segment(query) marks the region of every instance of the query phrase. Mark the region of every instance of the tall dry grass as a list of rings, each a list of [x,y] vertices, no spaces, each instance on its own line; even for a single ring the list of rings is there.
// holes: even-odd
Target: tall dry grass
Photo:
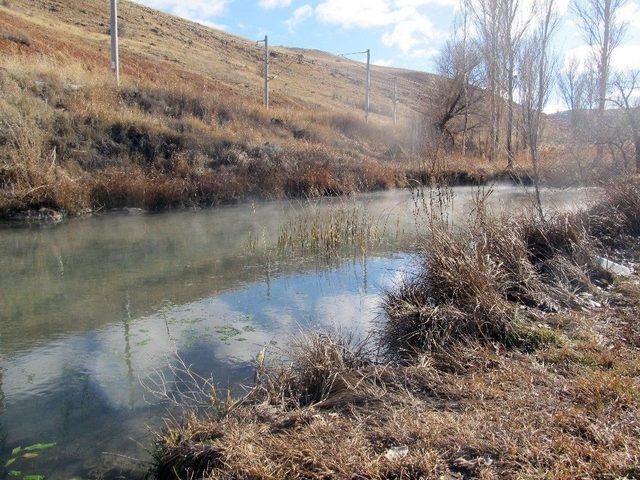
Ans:
[[[472,232],[456,233],[433,230],[423,249],[425,260],[421,274],[386,298],[386,327],[372,343],[353,345],[337,336],[313,333],[294,343],[287,361],[265,362],[263,354],[256,365],[256,384],[246,396],[204,416],[191,413],[159,434],[154,472],[158,479],[217,478],[223,479],[462,478],[554,479],[597,478],[636,478],[640,473],[639,412],[640,400],[637,308],[640,302],[637,278],[611,283],[606,291],[595,288],[594,282],[611,281],[597,270],[593,259],[610,241],[599,237],[603,216],[630,219],[620,230],[636,240],[638,182],[609,189],[593,208],[571,215],[559,215],[544,222],[533,217],[519,222],[480,217]]]
[[[383,305],[387,318],[381,332],[381,346],[390,359],[412,359],[426,352],[442,352],[463,343],[476,342],[501,345],[505,348],[535,348],[542,340],[536,336],[536,317],[531,311],[555,312],[580,306],[579,294],[592,294],[612,280],[611,275],[602,268],[598,255],[608,255],[612,248],[633,245],[640,232],[637,220],[640,209],[640,189],[637,179],[611,183],[597,204],[586,211],[550,214],[545,220],[536,216],[490,219],[480,204],[475,210],[477,216],[468,230],[457,231],[433,221],[421,249],[421,267],[418,273],[387,294]]]
[[[339,195],[446,180],[452,184],[480,184],[495,180],[531,182],[527,170],[507,172],[480,159],[451,155],[446,162],[447,168],[433,172],[418,156],[409,154],[407,130],[389,128],[378,122],[365,123],[361,117],[344,110],[275,107],[267,112],[246,97],[230,95],[210,85],[185,82],[179,85],[167,79],[127,76],[118,88],[104,70],[75,59],[56,60],[46,56],[9,55],[0,60],[0,162],[0,216],[9,217],[46,207],[69,215],[128,206],[156,210],[165,208],[212,205],[253,196],[269,198]]]
[[[263,197],[299,197],[346,194],[401,185],[405,168],[401,163],[385,160],[384,154],[398,139],[395,133],[374,124],[369,125],[347,113],[273,108],[268,113],[242,97],[231,97],[190,84],[179,85],[128,78],[117,88],[103,72],[72,61],[61,63],[46,57],[28,58],[14,56],[3,58],[0,70],[0,118],[0,147],[2,162],[0,166],[0,215],[4,217],[30,210],[46,207],[69,214],[127,206],[153,209],[222,203],[256,195]]]

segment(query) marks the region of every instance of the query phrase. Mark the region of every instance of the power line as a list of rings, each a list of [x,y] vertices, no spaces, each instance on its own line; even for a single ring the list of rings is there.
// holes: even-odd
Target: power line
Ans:
[[[346,53],[336,54],[339,56],[345,57],[345,58],[349,56],[360,55],[366,54],[369,50],[365,50],[367,51],[355,52],[350,53]]]
[[[380,82],[385,87],[392,90],[393,114],[393,122],[397,125],[397,105],[400,101],[398,89],[398,81],[418,86],[422,88],[429,86],[429,82],[418,82],[401,76],[391,75],[381,71],[373,71],[371,61],[371,49],[361,51],[337,54],[337,56],[347,59],[359,55],[366,55],[366,63],[359,62],[355,63],[366,70],[365,84],[365,120],[368,121],[371,110],[372,76],[387,78],[391,80],[391,85]],[[256,43],[264,43],[263,77],[264,83],[264,105],[267,110],[270,105],[270,82],[280,77],[296,60],[295,56],[286,64],[278,69],[277,73],[270,75],[270,55],[268,34]],[[111,6],[111,69],[118,84],[120,80],[118,25],[118,0],[110,0]],[[416,92],[418,97],[423,96],[418,92]]]
[[[277,78],[295,62],[297,61],[297,58],[294,58],[290,61],[284,66],[279,69],[278,73],[275,74],[271,76],[271,80],[275,80]]]

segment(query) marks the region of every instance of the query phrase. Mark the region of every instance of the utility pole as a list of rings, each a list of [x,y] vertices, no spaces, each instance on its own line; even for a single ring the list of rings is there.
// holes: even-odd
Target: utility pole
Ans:
[[[263,66],[264,74],[264,107],[269,110],[269,105],[270,101],[269,96],[269,50],[268,37],[266,34],[263,41],[265,46],[264,55],[264,68]]]
[[[111,41],[111,69],[114,73],[117,84],[119,84],[120,78],[119,55],[118,26],[118,11],[117,0],[111,0],[111,21],[110,25]]]
[[[365,110],[365,119],[368,123],[368,121],[370,110],[370,98],[371,82],[370,57],[371,57],[370,53],[370,49],[367,49],[366,52],[367,57],[366,74],[366,87]]]
[[[394,77],[393,92],[393,121],[394,125],[397,125],[397,106],[398,100],[397,83],[397,79],[398,78]]]

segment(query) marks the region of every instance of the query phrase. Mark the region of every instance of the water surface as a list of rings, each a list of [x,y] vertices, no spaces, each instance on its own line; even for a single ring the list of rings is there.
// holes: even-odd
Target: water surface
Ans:
[[[147,392],[140,382],[159,371],[170,376],[168,366],[178,354],[200,374],[213,377],[222,387],[251,383],[253,358],[265,345],[274,355],[290,336],[312,328],[335,329],[362,335],[379,316],[380,291],[394,284],[411,265],[411,253],[415,235],[415,200],[408,192],[394,191],[318,202],[278,202],[240,205],[210,210],[149,215],[116,214],[73,220],[54,227],[0,229],[0,468],[10,457],[15,447],[55,441],[57,445],[30,459],[20,457],[10,468],[26,474],[42,474],[53,479],[134,476],[141,466],[123,456],[147,461],[151,437],[148,428],[157,428],[168,408]],[[365,248],[344,249],[337,258],[277,248],[279,234],[293,218],[311,217],[355,204],[366,209],[380,226],[378,239]],[[490,207],[493,211],[518,212],[531,205],[530,195],[518,188],[500,187],[491,196]],[[456,188],[454,203],[448,211],[453,222],[464,223],[477,189]],[[584,201],[587,191],[549,191],[544,193],[547,205],[564,208]]]

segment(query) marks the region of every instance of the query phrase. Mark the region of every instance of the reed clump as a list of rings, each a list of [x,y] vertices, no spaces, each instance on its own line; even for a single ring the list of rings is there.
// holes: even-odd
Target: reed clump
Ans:
[[[436,225],[431,228],[422,248],[421,260],[423,264],[418,273],[386,295],[384,309],[387,317],[381,333],[381,344],[388,356],[394,358],[412,358],[424,352],[445,351],[459,343],[480,342],[489,344],[497,343],[507,348],[531,348],[532,329],[526,326],[535,323],[536,311],[551,312],[576,306],[576,293],[593,291],[595,282],[606,281],[607,275],[599,266],[587,226],[577,214],[563,213],[544,220],[534,217],[496,220],[480,216],[468,231],[454,232]]]
[[[623,246],[632,238],[640,235],[640,219],[638,215],[640,208],[640,179],[635,177],[629,180],[610,182],[606,188],[606,193],[601,202],[593,207],[589,213],[590,229],[594,237],[598,239],[601,244],[610,247]]]
[[[314,209],[291,215],[288,221],[281,227],[278,239],[277,248],[281,255],[289,252],[307,254],[335,256],[342,252],[355,249],[360,252],[366,252],[369,248],[377,246],[383,241],[387,226],[383,221],[375,218],[363,205],[359,205],[354,202],[342,203],[328,208]]]

